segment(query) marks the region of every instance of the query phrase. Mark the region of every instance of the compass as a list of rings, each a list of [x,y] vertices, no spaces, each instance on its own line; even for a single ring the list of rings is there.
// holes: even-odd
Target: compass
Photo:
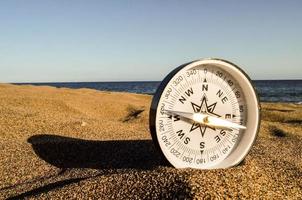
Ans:
[[[150,111],[150,129],[153,141],[164,157],[171,165],[177,168],[193,168],[204,169],[227,168],[237,165],[245,158],[252,146],[256,138],[259,129],[260,121],[260,109],[258,97],[252,84],[250,79],[244,71],[234,64],[225,60],[219,59],[206,59],[195,61],[181,65],[167,75],[158,88],[153,98]]]

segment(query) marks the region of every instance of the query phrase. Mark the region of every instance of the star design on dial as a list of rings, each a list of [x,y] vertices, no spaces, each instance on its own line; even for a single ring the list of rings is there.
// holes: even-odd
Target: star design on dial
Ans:
[[[200,113],[214,115],[218,117],[222,117],[214,112],[217,102],[214,103],[210,105],[208,105],[207,101],[208,101],[206,96],[204,95],[201,100],[201,104],[200,105],[194,104],[196,103],[191,102],[192,107],[194,111],[194,113]],[[199,123],[193,122],[192,126],[191,127],[190,132],[194,131],[194,130],[199,128],[199,129],[201,133],[202,137],[204,137],[205,132],[207,128],[209,128],[213,130],[217,130],[214,128],[209,126],[203,125]]]

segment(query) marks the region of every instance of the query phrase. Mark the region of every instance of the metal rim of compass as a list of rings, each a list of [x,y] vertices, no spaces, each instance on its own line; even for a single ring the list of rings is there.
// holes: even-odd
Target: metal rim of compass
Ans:
[[[231,152],[229,156],[223,161],[226,162],[212,168],[226,168],[230,167],[235,166],[241,163],[249,152],[251,148],[255,142],[260,128],[261,116],[261,109],[260,104],[259,97],[255,89],[249,76],[239,67],[233,63],[223,59],[215,58],[207,58],[203,59],[195,60],[194,61],[183,64],[171,71],[162,81],[158,87],[153,97],[151,104],[149,115],[149,126],[153,142],[156,148],[160,154],[164,162],[170,166],[174,165],[167,159],[162,150],[160,146],[156,131],[156,119],[158,104],[161,98],[161,96],[167,85],[170,81],[177,73],[185,68],[194,68],[190,65],[194,65],[199,66],[201,61],[210,65],[215,65],[230,73],[238,82],[238,77],[233,75],[234,70],[239,72],[237,74],[242,78],[242,82],[245,82],[250,94],[252,94],[252,104],[254,105],[246,105],[249,106],[253,106],[256,112],[258,112],[254,114],[255,119],[252,123],[257,126],[252,130],[254,138],[248,142],[248,147],[244,148],[244,147],[239,148],[240,143],[235,149],[238,153]],[[251,113],[248,108],[247,117],[252,114]],[[246,102],[251,102],[251,101],[246,98]],[[245,151],[240,152],[241,148]],[[219,67],[217,63],[220,63]]]

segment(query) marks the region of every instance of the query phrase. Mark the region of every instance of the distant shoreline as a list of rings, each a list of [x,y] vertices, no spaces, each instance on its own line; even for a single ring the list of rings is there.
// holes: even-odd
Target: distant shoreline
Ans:
[[[25,85],[48,86],[52,86],[58,88],[74,88],[72,89],[87,88],[102,91],[122,92],[153,95],[161,82],[159,81],[113,81],[111,82],[47,82],[19,83],[11,83],[17,85]],[[282,102],[302,104],[302,80],[254,80],[253,82],[256,89],[259,95],[261,102]]]
[[[0,83],[17,84],[41,84],[58,83],[121,83],[138,82],[160,82],[163,80],[125,80],[117,81],[111,80],[113,81],[54,81],[56,82],[51,81],[47,81],[29,82],[0,82]],[[302,79],[252,79],[253,82],[262,81],[302,81]]]

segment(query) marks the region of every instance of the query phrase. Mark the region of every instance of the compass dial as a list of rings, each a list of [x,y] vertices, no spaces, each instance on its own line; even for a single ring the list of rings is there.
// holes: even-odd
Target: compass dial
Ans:
[[[153,140],[169,163],[178,168],[184,168],[188,167],[193,168],[207,169],[216,168],[225,168],[233,166],[241,162],[247,154],[251,147],[256,137],[259,127],[259,105],[257,96],[250,80],[244,72],[232,63],[223,60],[215,59],[208,59],[204,60],[200,60],[185,64],[177,68],[168,75],[162,82],[155,94],[152,103],[150,113],[150,128]]]

